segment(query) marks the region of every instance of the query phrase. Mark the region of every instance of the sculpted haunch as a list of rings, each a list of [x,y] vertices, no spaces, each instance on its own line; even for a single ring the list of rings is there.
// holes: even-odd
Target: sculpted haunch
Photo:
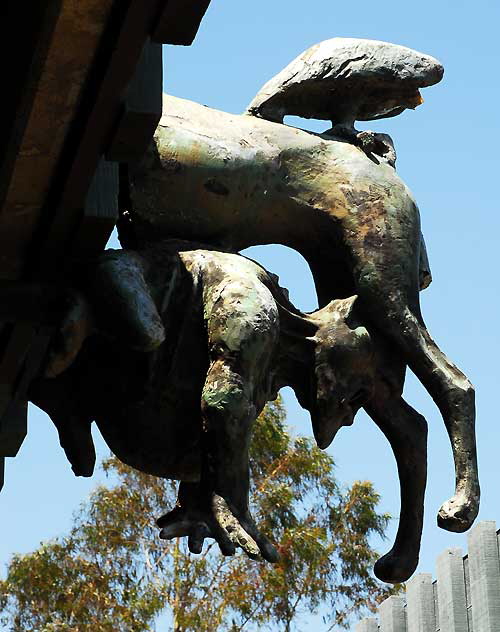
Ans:
[[[252,423],[268,401],[275,398],[280,387],[290,384],[302,405],[311,413],[315,436],[322,447],[329,445],[340,426],[351,424],[355,413],[373,391],[375,370],[374,351],[367,330],[356,321],[354,312],[355,298],[340,299],[309,315],[296,310],[270,275],[257,264],[239,255],[197,248],[194,244],[163,243],[140,253],[108,250],[100,259],[87,279],[86,297],[78,294],[65,320],[58,346],[54,347],[45,372],[51,377],[37,381],[32,388],[31,399],[50,414],[58,429],[63,447],[77,475],[92,475],[95,457],[90,431],[94,419],[111,449],[121,460],[149,474],[182,480],[177,508],[159,520],[163,537],[191,536],[193,550],[199,550],[204,536],[216,537],[224,553],[234,551],[234,544],[240,545],[251,555],[261,554],[270,561],[277,559],[274,547],[258,532],[248,511],[248,450]],[[239,526],[228,536],[216,518],[217,510]]]
[[[401,398],[406,367],[411,368],[438,406],[450,437],[456,469],[456,494],[439,510],[438,525],[454,532],[468,529],[478,513],[479,497],[474,426],[474,390],[465,375],[442,353],[427,331],[420,312],[419,290],[431,281],[415,200],[394,169],[395,155],[392,140],[384,134],[358,133],[352,126],[355,119],[384,117],[416,104],[415,90],[440,80],[442,69],[436,60],[404,48],[378,42],[333,39],[305,53],[266,86],[243,116],[231,115],[179,99],[165,96],[165,111],[147,158],[130,173],[129,202],[120,224],[120,238],[128,250],[109,252],[75,276],[76,298],[63,323],[59,344],[54,344],[44,377],[33,385],[31,398],[51,415],[76,474],[90,475],[94,457],[89,426],[94,419],[116,456],[142,471],[181,480],[178,506],[158,521],[164,537],[189,535],[191,551],[200,551],[204,537],[215,537],[225,554],[240,546],[250,555],[275,560],[277,551],[256,528],[248,511],[248,446],[252,422],[267,401],[285,384],[292,385],[302,406],[310,411],[317,444],[326,448],[340,426],[350,424],[361,405],[388,438],[396,457],[401,488],[400,524],[393,549],[378,561],[374,571],[382,580],[398,582],[409,578],[418,561],[426,477],[426,421]],[[260,243],[281,243],[300,251],[312,269],[321,309],[309,315],[296,310],[270,274],[235,251]],[[318,135],[276,122],[308,102],[311,95],[310,116],[331,115],[335,128]],[[302,74],[300,64],[311,64]]]
[[[270,562],[278,557],[272,544],[258,531],[249,512],[249,484],[248,451],[252,423],[265,405],[286,384],[293,388],[301,405],[310,412],[314,434],[320,448],[328,447],[340,426],[351,425],[358,408],[389,397],[399,400],[405,369],[380,337],[369,333],[359,320],[356,297],[338,299],[308,315],[294,308],[274,278],[256,263],[239,255],[206,249],[192,244],[166,241],[144,251],[108,251],[86,272],[85,295],[76,293],[46,367],[47,378],[34,382],[30,399],[49,413],[59,431],[60,441],[77,475],[91,475],[96,460],[89,426],[94,419],[110,448],[123,461],[149,474],[181,480],[177,507],[158,520],[162,537],[188,536],[192,552],[200,552],[204,537],[214,537],[226,555],[240,545],[252,558],[261,555]],[[398,425],[392,414],[376,419],[382,429],[392,428],[396,454],[402,465],[401,475],[408,484],[403,497],[402,532],[390,553],[379,561],[375,572],[386,581],[401,581],[414,571],[418,557],[425,472],[418,464],[425,462],[425,424],[415,412],[414,426]]]

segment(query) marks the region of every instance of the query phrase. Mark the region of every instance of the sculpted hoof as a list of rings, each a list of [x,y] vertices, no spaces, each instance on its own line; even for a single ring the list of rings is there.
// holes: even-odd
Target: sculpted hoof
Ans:
[[[437,523],[440,528],[452,532],[461,533],[467,531],[473,524],[479,512],[479,497],[476,501],[467,499],[464,495],[458,495],[443,503],[437,515]]]
[[[374,573],[379,580],[388,583],[397,584],[407,581],[415,571],[418,564],[418,555],[413,556],[405,555],[398,555],[392,552],[389,552],[378,560],[374,566]]]
[[[188,537],[188,545],[191,552],[197,554],[202,552],[204,538],[214,538],[217,542],[221,551],[225,555],[233,555],[237,548],[241,548],[251,559],[258,560],[264,559],[270,562],[276,562],[279,557],[275,548],[266,537],[259,533],[251,517],[237,517],[235,512],[231,511],[226,501],[219,495],[213,494],[208,504],[203,502],[198,505],[184,507],[178,506],[157,520],[157,524],[160,529],[160,538],[168,540],[178,537]]]

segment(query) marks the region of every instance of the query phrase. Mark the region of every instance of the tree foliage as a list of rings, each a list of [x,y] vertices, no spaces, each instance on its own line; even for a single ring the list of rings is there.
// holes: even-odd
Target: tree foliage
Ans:
[[[303,613],[331,612],[330,624],[345,625],[349,616],[367,607],[372,609],[389,592],[372,577],[371,568],[376,556],[368,541],[372,534],[383,535],[389,517],[376,512],[379,497],[369,482],[357,482],[343,491],[335,480],[333,459],[306,438],[293,438],[286,432],[284,411],[279,400],[268,407],[256,422],[251,454],[253,512],[260,527],[277,542],[281,560],[275,565],[251,561],[242,555],[224,558],[212,543],[198,556],[189,554],[184,540],[159,541],[154,519],[175,504],[176,484],[134,471],[112,456],[102,465],[113,481],[110,487],[100,486],[80,509],[69,534],[45,544],[31,554],[14,556],[9,564],[6,580],[0,582],[0,617],[11,632],[145,632],[154,630],[154,620],[164,608],[170,609],[175,632],[259,630],[268,626],[289,632]]]

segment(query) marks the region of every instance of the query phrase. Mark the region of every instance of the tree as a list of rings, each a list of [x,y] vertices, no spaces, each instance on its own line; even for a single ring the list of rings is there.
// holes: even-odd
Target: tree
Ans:
[[[253,512],[259,524],[277,542],[281,558],[276,565],[252,561],[242,555],[223,557],[212,543],[198,556],[190,555],[183,540],[159,541],[154,519],[175,503],[176,483],[141,474],[111,457],[102,465],[113,480],[110,487],[100,486],[79,510],[70,534],[45,544],[31,554],[14,556],[8,567],[7,580],[0,582],[0,616],[12,632],[144,632],[154,629],[153,621],[164,608],[171,609],[174,632],[222,630],[234,632],[271,626],[289,632],[301,613],[317,611],[321,605],[331,613],[331,624],[345,625],[349,616],[366,607],[371,609],[390,592],[371,576],[371,567],[377,556],[368,542],[371,534],[383,535],[389,517],[376,512],[379,497],[369,482],[357,482],[343,492],[334,478],[334,463],[330,455],[317,449],[309,438],[291,438],[285,427],[285,413],[279,400],[268,406],[256,422],[251,454]]]

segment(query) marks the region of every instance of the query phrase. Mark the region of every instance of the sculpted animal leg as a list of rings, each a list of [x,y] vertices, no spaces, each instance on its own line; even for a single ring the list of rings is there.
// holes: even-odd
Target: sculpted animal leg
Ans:
[[[48,414],[56,427],[59,435],[60,444],[63,449],[75,475],[89,477],[93,474],[96,458],[96,454],[91,431],[92,416],[86,411],[83,403],[84,399],[74,376],[67,371],[56,378],[48,379],[37,379],[30,385],[29,399]]]
[[[409,338],[408,352],[409,366],[428,390],[442,414],[451,443],[455,465],[456,487],[455,495],[442,505],[438,513],[438,525],[447,530],[459,532],[465,531],[472,525],[479,511],[480,491],[478,476],[475,431],[475,394],[473,386],[465,375],[446,357],[433,340],[425,328],[407,313],[405,321],[414,337],[403,334],[404,338]]]
[[[131,251],[117,250],[107,250],[98,260],[96,265],[89,268],[86,274],[85,286],[97,314],[97,327],[109,337],[121,339],[134,350],[146,352],[155,350],[165,340],[165,331],[145,277],[147,263],[140,255]]]
[[[159,519],[157,523],[162,529],[160,536],[165,539],[182,536],[189,536],[188,544],[192,552],[200,552],[204,537],[214,537],[225,555],[234,554],[236,545],[240,547],[252,558],[264,557],[270,561],[276,560],[276,552],[268,540],[258,532],[250,512],[248,503],[249,483],[248,453],[251,434],[251,427],[258,413],[251,396],[252,387],[248,385],[248,374],[246,379],[235,369],[234,360],[226,353],[214,358],[209,369],[202,396],[203,440],[202,453],[203,457],[201,481],[197,484],[181,483],[176,508]]]
[[[278,332],[278,315],[276,305],[269,290],[257,280],[244,274],[235,281],[238,271],[233,269],[230,278],[206,284],[205,306],[207,319],[209,366],[201,400],[202,426],[202,473],[195,503],[206,507],[206,523],[210,529],[214,519],[226,532],[233,546],[241,546],[250,557],[261,557],[274,562],[277,558],[275,547],[257,529],[249,510],[249,448],[252,424],[266,401],[264,385],[270,359],[277,342]],[[160,525],[170,521],[167,531],[163,531],[163,538],[174,532],[169,514],[160,520]],[[220,540],[217,533],[212,533],[225,553],[232,553],[225,542]],[[194,539],[199,540],[202,535],[199,530]]]
[[[226,531],[219,523],[211,505],[213,498],[213,494],[207,492],[202,484],[182,481],[179,486],[178,496],[175,508],[161,517],[156,522],[161,529],[160,536],[163,540],[187,536],[189,550],[193,553],[197,554],[201,553],[205,538],[211,537],[215,539],[224,555],[233,555],[235,551],[235,546]]]
[[[265,537],[258,532],[249,510],[249,470],[248,455],[252,424],[264,405],[265,399],[261,392],[272,352],[275,347],[279,327],[277,309],[269,290],[260,284],[242,280],[241,284],[236,283],[225,287],[222,294],[214,303],[208,324],[210,366],[202,395],[202,409],[205,463],[202,484],[207,484],[214,492],[214,510],[235,543],[252,555],[253,551],[247,536],[254,540],[263,557],[271,562],[278,558],[275,549]],[[231,515],[235,517],[243,529],[242,534]]]
[[[378,387],[376,397],[364,408],[382,431],[389,441],[396,459],[400,483],[401,505],[399,525],[394,545],[390,551],[376,562],[374,570],[377,577],[383,581],[394,583],[404,582],[413,574],[418,563],[421,535],[422,531],[427,468],[427,424],[424,418],[412,408],[400,397],[380,397],[380,389]]]
[[[164,341],[165,331],[145,277],[146,261],[136,253],[119,250],[109,250],[102,254],[95,265],[88,266],[83,275],[84,294],[72,290],[68,292],[68,307],[49,355],[45,370],[45,377],[55,377],[64,371],[73,363],[85,340],[95,329],[114,339],[119,338],[126,345],[135,350],[146,352],[154,350]]]
[[[438,526],[451,531],[462,532],[470,527],[478,513],[480,492],[478,479],[475,434],[475,405],[474,390],[468,379],[442,352],[427,331],[420,312],[418,290],[418,248],[412,259],[408,239],[397,239],[398,232],[392,227],[392,236],[397,237],[391,243],[391,231],[387,231],[384,246],[378,253],[373,250],[364,256],[356,271],[358,292],[367,318],[395,344],[401,355],[431,395],[439,409],[444,420],[451,443],[454,458],[456,478],[456,491],[454,496],[443,504],[438,514]],[[412,228],[403,222],[399,227],[401,233]],[[419,238],[415,229],[415,239]]]
[[[83,294],[73,290],[67,290],[67,308],[56,334],[52,340],[44,370],[44,377],[55,378],[66,370],[74,361],[87,337],[91,335],[94,324],[93,310]]]

